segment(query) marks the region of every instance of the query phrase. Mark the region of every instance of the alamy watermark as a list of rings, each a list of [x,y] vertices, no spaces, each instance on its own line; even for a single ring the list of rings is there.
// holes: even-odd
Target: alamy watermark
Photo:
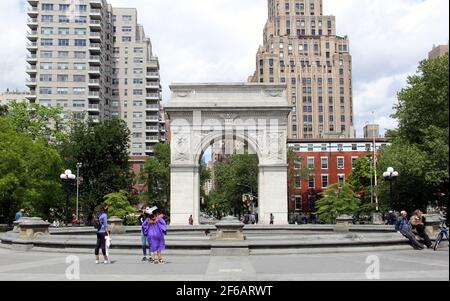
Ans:
[[[65,262],[69,266],[66,268],[65,275],[67,280],[80,280],[80,258],[75,255],[71,255],[67,257]]]
[[[379,280],[381,279],[380,270],[380,261],[379,257],[375,255],[371,255],[366,258],[366,264],[370,265],[369,266],[366,270],[366,272],[365,274],[367,279],[370,280]]]

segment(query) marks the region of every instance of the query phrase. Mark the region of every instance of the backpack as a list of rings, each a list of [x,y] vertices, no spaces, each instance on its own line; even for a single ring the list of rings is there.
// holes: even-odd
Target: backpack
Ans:
[[[101,221],[100,223],[99,215],[95,215],[93,223],[94,228],[98,230],[96,231],[100,231],[100,230],[102,226]]]

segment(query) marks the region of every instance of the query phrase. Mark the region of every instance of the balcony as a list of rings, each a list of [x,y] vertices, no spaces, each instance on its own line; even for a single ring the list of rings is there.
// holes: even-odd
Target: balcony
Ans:
[[[38,37],[38,32],[35,30],[31,30],[33,31],[28,31],[27,34],[27,38],[31,41],[37,41]]]
[[[93,18],[97,19],[101,19],[102,15],[102,10],[100,9],[92,8],[89,13],[90,15],[91,21]]]
[[[26,82],[26,86],[31,87],[35,87],[37,85],[37,81],[36,78],[29,78],[31,79],[27,79]]]
[[[101,56],[99,55],[91,55],[89,58],[89,63],[91,64],[100,65],[101,63]]]
[[[146,77],[150,79],[159,79],[160,77],[160,73],[158,72],[147,72],[147,73]]]
[[[89,69],[89,73],[92,74],[100,74],[100,67],[92,67],[92,65]]]
[[[146,132],[157,132],[155,133],[159,132],[159,130],[158,126],[147,126],[146,128]]]
[[[38,19],[36,18],[28,18],[27,23],[28,26],[32,29],[37,29],[38,25]]]
[[[92,8],[102,8],[103,3],[102,0],[90,0],[89,2]]]
[[[37,16],[39,12],[38,7],[30,6],[29,8],[28,6],[27,13],[30,17],[37,17]]]
[[[146,95],[146,99],[153,100],[160,100],[160,93],[147,93]]]
[[[160,105],[158,104],[149,104],[147,105],[146,106],[146,111],[159,111],[160,107]]]
[[[34,74],[37,73],[37,69],[36,65],[30,65],[32,66],[27,66],[26,69],[26,73],[30,74]]]
[[[89,104],[88,107],[88,111],[99,111],[100,107],[99,104]]]
[[[157,59],[152,58],[150,61],[147,61],[147,68],[157,69],[159,68],[159,64]]]
[[[28,0],[28,3],[32,6],[37,6],[37,5],[39,1],[37,0]]]
[[[91,99],[99,99],[100,97],[100,92],[98,91],[90,91],[88,94],[88,98]]]
[[[90,24],[91,29],[101,29],[101,21],[99,20],[92,20],[91,19]]]
[[[154,116],[153,115],[149,116],[146,116],[146,122],[157,122],[159,121],[159,117],[158,116]]]
[[[154,148],[151,146],[147,146],[146,148],[146,152],[153,153],[154,152]]]
[[[101,44],[99,43],[90,43],[89,48],[89,50],[93,51],[97,51],[100,52],[101,50]]]
[[[160,89],[160,87],[161,87],[159,82],[147,82],[146,84],[146,88],[149,89]]]
[[[146,137],[145,141],[151,143],[158,143],[160,139],[159,140],[159,136],[146,136]]]
[[[88,85],[94,87],[99,87],[100,85],[100,80],[98,79],[90,79]]]
[[[89,39],[95,41],[100,42],[102,38],[101,32],[95,32],[91,31],[89,35]]]
[[[28,56],[27,54],[27,59],[26,59],[28,63],[32,64],[35,63],[33,64],[37,63],[37,55],[35,54],[29,54]]]
[[[27,42],[27,47],[25,47],[29,50],[36,50],[38,49],[38,45],[37,42],[29,42],[28,44]]]

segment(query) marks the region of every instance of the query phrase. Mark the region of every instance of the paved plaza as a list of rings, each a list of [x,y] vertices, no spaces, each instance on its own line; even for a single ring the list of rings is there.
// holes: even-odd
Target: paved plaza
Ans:
[[[102,280],[117,281],[215,281],[223,280],[234,281],[323,281],[368,280],[367,273],[372,278],[379,265],[380,276],[373,279],[402,281],[406,280],[421,281],[449,281],[449,248],[445,246],[436,252],[430,250],[416,251],[411,249],[367,251],[363,249],[349,252],[314,254],[313,249],[310,254],[284,255],[260,255],[225,257],[204,255],[167,255],[168,264],[160,265],[142,263],[140,254],[115,254],[111,255],[112,265],[95,265],[93,256],[85,253],[31,252],[22,252],[0,248],[0,281],[44,281],[54,281],[77,280],[90,281]]]

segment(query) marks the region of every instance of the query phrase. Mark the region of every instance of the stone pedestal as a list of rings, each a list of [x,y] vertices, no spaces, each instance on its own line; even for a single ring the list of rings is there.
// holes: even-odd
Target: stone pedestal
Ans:
[[[440,226],[442,222],[439,214],[426,214],[424,216],[426,220],[426,226],[425,230],[429,237],[432,239],[438,235],[440,231]]]
[[[349,232],[350,228],[351,227],[353,223],[353,219],[352,216],[346,215],[340,215],[340,216],[336,218],[336,224],[334,230],[336,232]]]
[[[111,232],[111,234],[125,234],[126,232],[125,228],[123,224],[123,220],[118,217],[114,216],[108,220],[108,225]]]
[[[22,239],[27,240],[31,240],[40,236],[47,235],[49,235],[49,231],[50,223],[43,221],[41,218],[35,217],[31,218],[29,218],[22,221],[19,220],[19,227],[20,231],[19,236]]]
[[[372,215],[372,221],[374,225],[383,225],[384,223],[382,214],[379,212],[373,212]]]
[[[214,226],[217,228],[217,232],[215,240],[221,241],[228,240],[237,241],[241,241],[245,240],[245,236],[243,234],[243,229],[245,225],[236,218],[231,216],[229,216],[224,218],[218,223]]]
[[[13,232],[16,233],[20,233],[20,231],[19,224],[24,221],[29,219],[29,217],[23,217],[18,220],[13,222],[13,227],[14,225]]]

